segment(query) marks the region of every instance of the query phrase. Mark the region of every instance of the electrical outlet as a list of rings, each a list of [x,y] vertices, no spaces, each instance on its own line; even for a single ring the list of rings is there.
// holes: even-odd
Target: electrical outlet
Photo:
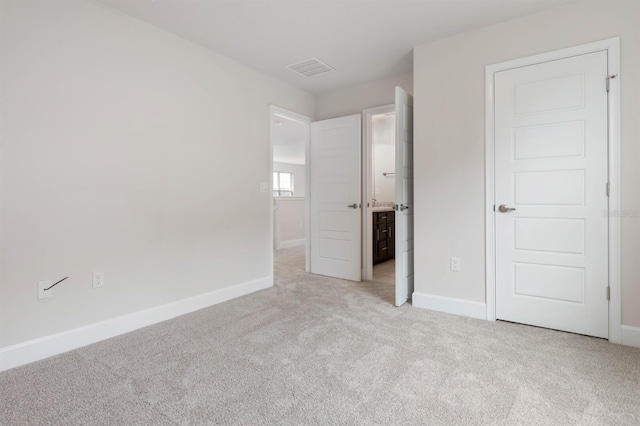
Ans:
[[[38,300],[48,299],[53,297],[53,289],[50,289],[46,291],[43,289],[49,288],[51,285],[51,281],[49,280],[38,281]]]
[[[93,288],[99,288],[104,286],[105,284],[104,274],[102,271],[98,271],[93,273]]]
[[[460,271],[460,259],[458,258],[453,257],[451,258],[450,259],[450,267],[451,271],[458,272]]]

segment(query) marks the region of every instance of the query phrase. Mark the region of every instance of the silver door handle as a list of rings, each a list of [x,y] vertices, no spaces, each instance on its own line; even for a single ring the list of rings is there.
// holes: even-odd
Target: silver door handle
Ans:
[[[507,206],[503,204],[498,207],[498,210],[503,213],[505,213],[510,211],[514,211],[517,209],[515,208],[507,207]]]
[[[408,205],[400,204],[399,209],[401,211],[408,210],[409,208],[409,206]]]
[[[356,203],[349,205],[346,206],[354,209],[358,209],[358,204]]]

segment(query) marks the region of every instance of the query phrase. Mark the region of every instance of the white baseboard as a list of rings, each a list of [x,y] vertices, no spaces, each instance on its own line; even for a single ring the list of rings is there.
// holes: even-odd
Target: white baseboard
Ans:
[[[158,306],[100,322],[6,347],[0,349],[0,372],[43,359],[103,340],[123,334],[179,316],[192,312],[273,286],[273,277],[262,278],[224,288],[200,295]]]
[[[631,346],[640,348],[640,327],[636,327],[623,325],[621,327],[621,344],[627,346]]]
[[[415,307],[441,312],[463,316],[479,319],[486,320],[486,304],[459,299],[414,292],[412,296],[412,305]]]
[[[305,239],[303,238],[301,239],[291,240],[285,241],[281,241],[279,246],[278,249],[287,248],[301,246],[305,245]]]

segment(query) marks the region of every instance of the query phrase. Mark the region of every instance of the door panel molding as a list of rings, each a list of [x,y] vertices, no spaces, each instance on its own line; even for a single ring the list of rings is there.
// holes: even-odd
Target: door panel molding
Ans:
[[[396,208],[395,223],[396,231],[395,236],[396,256],[395,303],[399,307],[412,297],[414,290],[414,195],[413,186],[414,172],[413,145],[413,96],[398,86],[395,89],[396,128],[395,165],[396,178],[395,197]]]
[[[494,322],[496,318],[495,296],[496,292],[496,234],[494,204],[495,198],[495,73],[512,69],[603,51],[607,52],[608,75],[617,75],[610,82],[608,101],[608,174],[610,187],[609,198],[609,211],[620,211],[620,142],[619,138],[620,118],[620,41],[619,36],[604,40],[487,66],[485,73],[485,221],[486,262],[485,266],[487,319]],[[622,336],[621,311],[620,218],[610,214],[608,218],[609,260],[609,282],[610,290],[609,313],[609,341],[613,343],[621,343]],[[603,91],[607,82],[603,79]]]
[[[361,188],[361,114],[356,114],[343,117],[313,122],[311,124],[310,149],[310,190],[309,194],[310,212],[311,273],[354,281],[360,281],[362,274],[361,234],[362,230],[360,207],[362,202]]]

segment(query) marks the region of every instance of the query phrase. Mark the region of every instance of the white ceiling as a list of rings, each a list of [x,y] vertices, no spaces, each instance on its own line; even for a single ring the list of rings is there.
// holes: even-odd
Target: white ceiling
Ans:
[[[342,0],[101,0],[106,4],[188,39],[304,90],[317,94],[412,71],[412,48],[422,43],[564,4],[569,0]],[[284,66],[314,56],[337,70],[309,78],[299,76]]]
[[[305,142],[308,137],[308,125],[298,121],[291,120],[281,116],[276,116],[272,125],[272,135],[271,139],[273,143],[273,161],[276,162],[300,165],[305,165]],[[275,125],[275,121],[281,123],[279,126]]]

